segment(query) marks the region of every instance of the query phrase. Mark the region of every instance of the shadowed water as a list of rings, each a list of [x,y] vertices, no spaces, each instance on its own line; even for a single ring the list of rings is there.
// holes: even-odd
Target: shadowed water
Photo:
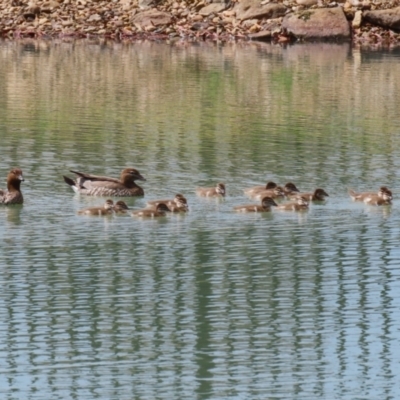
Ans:
[[[398,51],[364,52],[337,45],[300,45],[286,48],[263,44],[116,44],[81,42],[23,42],[0,42],[0,174],[3,188],[9,168],[20,165],[24,172],[24,206],[0,207],[0,392],[2,399],[227,399],[370,399],[399,397],[400,366],[396,356],[399,349],[400,263],[399,136],[400,68]],[[146,193],[144,198],[124,198],[131,209],[142,208],[147,200],[173,197],[177,192],[186,195],[191,210],[185,215],[170,215],[155,221],[126,216],[94,217],[76,215],[79,209],[104,203],[104,198],[77,196],[63,181],[62,175],[72,176],[70,169],[117,177],[125,166],[136,167],[148,181],[140,183]],[[274,211],[263,214],[235,214],[232,207],[253,202],[244,196],[243,189],[270,180],[283,184],[292,180],[303,192],[322,187],[330,194],[326,202],[312,205],[307,213]],[[374,207],[352,202],[346,188],[375,191],[382,185],[390,186],[394,195],[393,206]],[[224,181],[228,194],[223,200],[198,198],[194,192],[197,186],[210,186]]]

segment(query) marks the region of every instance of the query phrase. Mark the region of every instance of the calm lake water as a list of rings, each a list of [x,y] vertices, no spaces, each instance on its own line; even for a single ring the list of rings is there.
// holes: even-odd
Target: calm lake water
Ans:
[[[400,152],[400,51],[359,51],[344,45],[299,45],[285,48],[266,44],[189,44],[62,42],[0,42],[0,174],[3,188],[7,171],[15,165],[24,169],[23,207],[0,207],[0,393],[2,399],[93,399],[116,400],[147,399],[400,399],[400,245]],[[104,198],[77,197],[61,178],[72,169],[116,177],[126,166],[136,167],[144,177],[145,198],[125,199],[132,209],[142,208],[148,200],[185,194],[191,212],[155,220],[141,220],[127,216],[102,218],[77,216],[78,209],[104,203]],[[235,214],[231,207],[249,202],[242,189],[270,180],[283,184],[292,180],[303,192],[322,187],[330,194],[328,200],[304,213],[279,212],[251,215]],[[391,187],[395,197],[392,207],[373,207],[351,202],[346,188],[376,191],[382,184]],[[197,186],[211,186],[224,181],[228,192],[225,201],[197,198],[194,191]]]

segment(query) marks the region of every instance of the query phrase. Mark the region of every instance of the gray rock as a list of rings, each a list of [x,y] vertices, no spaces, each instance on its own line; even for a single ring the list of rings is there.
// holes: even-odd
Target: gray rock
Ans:
[[[218,13],[223,11],[228,7],[227,4],[223,3],[213,3],[206,6],[199,10],[199,14],[203,16],[207,16],[212,14],[214,13]]]
[[[171,14],[152,9],[147,11],[140,12],[133,16],[131,23],[137,25],[141,26],[143,28],[150,25],[158,26],[163,25],[167,25],[172,22],[172,18]]]
[[[350,39],[351,33],[349,24],[341,7],[334,8],[324,8],[312,10],[308,10],[297,13],[293,13],[286,15],[282,22],[282,28],[295,37],[307,40],[345,40]]]
[[[283,4],[279,3],[270,3],[263,5],[261,4],[260,0],[243,0],[235,5],[236,17],[237,19],[241,20],[266,18],[271,19],[283,16],[285,15],[287,8]]]
[[[363,21],[368,22],[374,25],[376,25],[399,32],[400,30],[400,6],[392,9],[369,11],[365,11],[363,14]]]

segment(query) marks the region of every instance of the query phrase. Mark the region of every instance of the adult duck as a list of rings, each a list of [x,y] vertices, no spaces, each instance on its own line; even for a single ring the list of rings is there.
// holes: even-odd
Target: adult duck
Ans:
[[[118,197],[143,196],[144,192],[142,188],[136,184],[136,180],[144,181],[146,180],[140,173],[139,171],[133,168],[127,168],[122,171],[119,179],[105,176],[99,176],[71,170],[71,172],[77,175],[76,179],[74,180],[64,175],[64,181],[77,193],[92,196],[113,196]]]
[[[23,204],[23,196],[20,187],[21,183],[24,179],[22,171],[20,168],[15,168],[10,170],[7,176],[7,190],[0,189],[0,204],[10,205],[15,204]]]

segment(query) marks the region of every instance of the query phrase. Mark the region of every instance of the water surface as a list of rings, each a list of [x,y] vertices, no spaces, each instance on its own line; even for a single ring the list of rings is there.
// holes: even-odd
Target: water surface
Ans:
[[[22,41],[0,43],[0,173],[4,178],[11,166],[20,166],[25,174],[23,207],[0,207],[0,392],[3,399],[229,399],[370,399],[399,397],[400,366],[397,359],[400,341],[398,311],[400,304],[400,216],[398,199],[400,70],[399,52],[368,52],[350,49],[347,45],[301,45],[284,48],[265,44],[188,44],[65,42]],[[116,177],[126,166],[136,167],[146,178],[144,198],[125,198],[131,209],[142,208],[148,200],[182,193],[188,198],[190,213],[156,220],[139,220],[128,216],[105,218],[81,217],[75,213],[83,207],[102,204],[104,199],[76,196],[61,178],[72,169]],[[283,184],[292,180],[304,192],[323,187],[330,195],[325,203],[312,205],[307,213],[234,214],[233,206],[250,202],[243,194],[243,189],[270,180]],[[375,190],[384,184],[392,188],[395,199],[392,207],[371,207],[351,202],[346,189]],[[225,200],[197,198],[194,191],[197,186],[210,186],[224,181],[229,192]]]

